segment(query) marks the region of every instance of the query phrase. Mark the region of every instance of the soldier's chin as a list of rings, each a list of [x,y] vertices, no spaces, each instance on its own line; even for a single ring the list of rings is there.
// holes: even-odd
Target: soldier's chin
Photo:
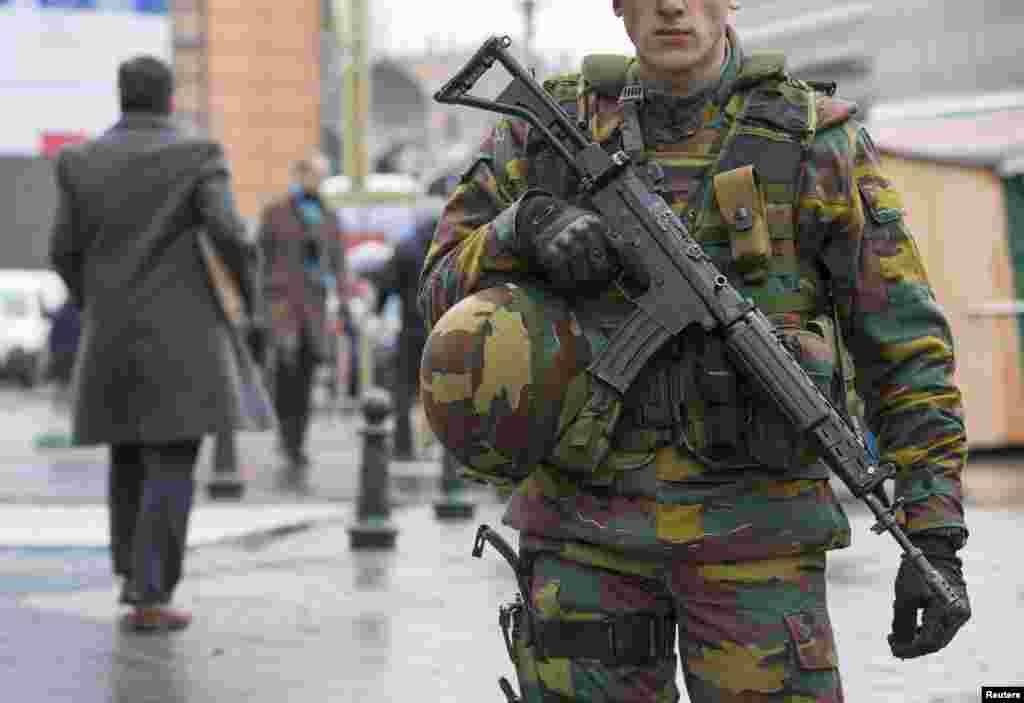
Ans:
[[[704,53],[692,47],[667,47],[651,53],[647,58],[648,65],[655,69],[661,78],[669,78],[674,75],[685,74],[692,71],[700,65]]]

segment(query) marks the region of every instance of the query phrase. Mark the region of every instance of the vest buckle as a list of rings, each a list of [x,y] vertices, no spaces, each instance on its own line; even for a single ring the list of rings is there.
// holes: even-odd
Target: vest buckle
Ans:
[[[735,230],[740,232],[752,230],[753,226],[753,214],[749,208],[740,206],[735,211]]]
[[[638,83],[632,83],[623,87],[619,97],[619,102],[621,103],[642,101],[645,96],[643,85]]]

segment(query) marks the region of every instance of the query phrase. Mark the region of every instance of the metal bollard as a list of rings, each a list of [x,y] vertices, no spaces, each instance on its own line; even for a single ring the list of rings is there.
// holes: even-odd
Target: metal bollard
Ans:
[[[475,505],[462,497],[465,491],[465,482],[457,475],[458,461],[447,449],[443,454],[442,461],[442,473],[440,481],[440,486],[442,497],[433,504],[436,518],[440,520],[460,520],[472,518],[475,510]]]
[[[388,468],[389,454],[388,439],[389,431],[384,424],[392,409],[389,394],[381,388],[364,389],[362,407],[365,425],[359,430],[363,440],[359,493],[357,505],[357,523],[349,528],[350,548],[354,550],[369,549],[392,549],[395,544],[397,530],[390,521],[389,482]]]
[[[245,485],[239,474],[238,465],[237,442],[235,433],[229,429],[215,435],[215,445],[212,471],[213,475],[206,487],[209,498],[213,500],[238,500],[242,498],[245,489]]]

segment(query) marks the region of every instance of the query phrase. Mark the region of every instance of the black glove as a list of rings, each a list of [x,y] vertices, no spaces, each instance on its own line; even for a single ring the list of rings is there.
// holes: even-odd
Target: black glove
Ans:
[[[517,216],[516,229],[527,255],[537,263],[555,289],[568,293],[584,293],[598,291],[613,280],[619,269],[617,260],[608,246],[606,238],[609,231],[603,220],[596,214],[550,196],[538,194],[524,198]]]
[[[888,638],[893,655],[902,659],[915,658],[938,651],[945,647],[971,616],[966,586],[962,571],[962,562],[956,555],[956,544],[951,536],[922,534],[910,537],[913,544],[924,552],[929,561],[962,596],[966,605],[963,614],[944,613],[942,606],[934,598],[927,584],[908,560],[902,561],[895,583],[894,615],[891,633]],[[920,625],[918,625],[918,610],[922,611]]]

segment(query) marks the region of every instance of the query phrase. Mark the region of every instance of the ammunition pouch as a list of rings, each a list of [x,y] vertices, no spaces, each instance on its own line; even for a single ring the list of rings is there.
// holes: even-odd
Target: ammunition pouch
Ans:
[[[740,452],[742,445],[742,428],[745,418],[740,392],[741,388],[739,377],[726,356],[724,345],[708,338],[703,345],[703,353],[694,365],[695,372],[694,385],[700,394],[704,404],[702,442],[704,451],[717,461],[719,457],[734,457]]]
[[[753,164],[718,174],[713,179],[714,189],[722,219],[728,227],[733,264],[748,285],[763,282],[768,272],[768,263],[772,250],[767,220],[767,204]]]
[[[622,416],[616,429],[615,447],[632,451],[652,451],[660,447],[675,443],[686,422],[685,398],[691,394],[685,389],[689,381],[686,365],[686,356],[682,352],[681,340],[667,344],[647,366],[628,390],[624,398]]]
[[[767,397],[739,374],[719,339],[697,332],[683,334],[655,357],[627,393],[620,422],[616,430],[614,444],[616,451],[650,452],[671,444],[686,446],[699,461],[711,470],[752,472],[783,478],[824,478],[829,474],[826,466],[819,461],[810,445],[798,435],[772,399]],[[835,375],[830,340],[815,330],[830,320],[816,318],[810,329],[780,328],[780,339],[827,396],[834,396]]]

